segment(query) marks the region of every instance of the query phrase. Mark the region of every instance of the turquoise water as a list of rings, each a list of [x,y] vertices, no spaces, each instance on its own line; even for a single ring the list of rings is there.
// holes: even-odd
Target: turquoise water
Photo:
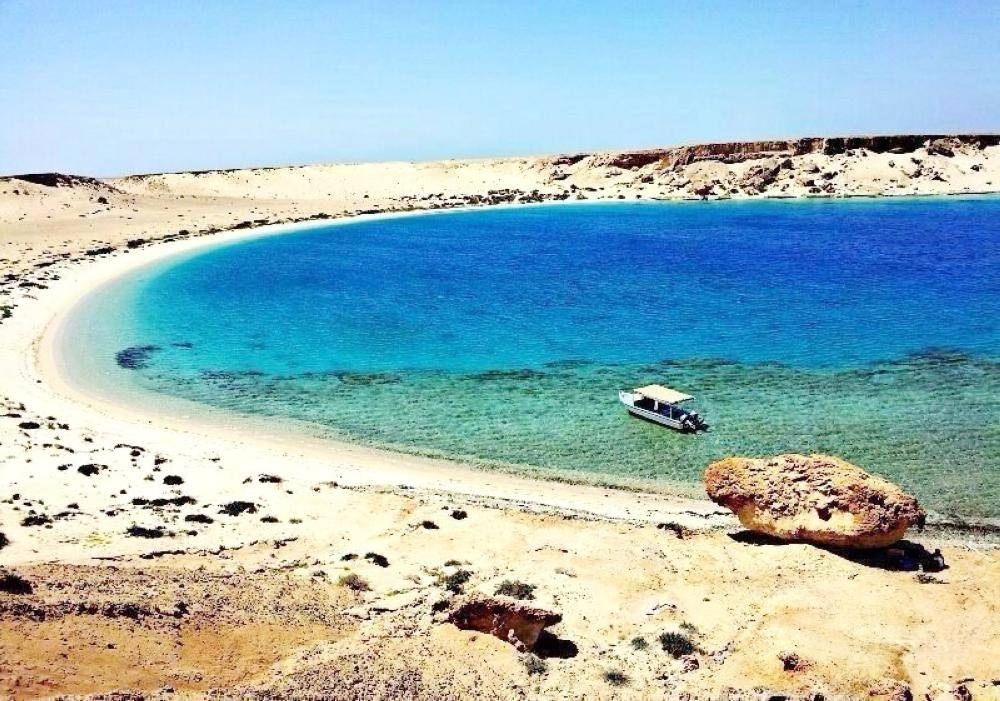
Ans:
[[[835,453],[903,483],[935,510],[977,516],[1000,516],[1000,199],[996,198],[572,205],[448,213],[336,225],[219,247],[135,275],[95,302],[79,342],[91,346],[90,375],[235,411],[307,421],[318,434],[494,465],[556,470],[605,479],[642,479],[693,490],[707,462],[726,455],[821,451]],[[617,403],[616,390],[655,381],[689,391],[713,428],[707,435],[685,436],[628,417]]]

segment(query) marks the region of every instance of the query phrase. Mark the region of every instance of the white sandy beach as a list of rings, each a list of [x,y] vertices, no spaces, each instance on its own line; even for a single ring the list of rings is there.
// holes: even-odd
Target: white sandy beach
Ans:
[[[137,269],[169,257],[220,244],[296,230],[317,224],[299,224],[264,227],[169,243],[102,259],[95,264],[67,272],[43,299],[48,308],[41,314],[25,315],[23,328],[13,319],[17,344],[10,349],[10,367],[20,368],[3,389],[11,396],[21,397],[32,406],[44,406],[61,420],[110,438],[124,433],[150,451],[175,453],[183,445],[187,460],[222,455],[235,462],[259,462],[264,454],[272,469],[289,478],[324,480],[342,485],[389,488],[401,485],[420,490],[463,494],[471,497],[590,513],[612,518],[646,522],[677,521],[695,529],[709,522],[720,526],[727,512],[702,499],[690,500],[647,493],[641,502],[628,492],[524,478],[465,467],[452,463],[313,438],[306,431],[286,435],[259,419],[235,416],[175,399],[170,413],[128,397],[106,398],[89,394],[72,382],[59,358],[61,329],[83,295]],[[188,493],[209,502],[220,493],[231,493],[234,485],[214,479],[206,482],[200,494]],[[299,499],[290,499],[278,515],[284,520],[303,508]],[[249,522],[247,532],[236,537],[252,540],[259,537],[259,526]],[[131,487],[127,474],[120,484],[109,485],[114,489]],[[72,547],[58,558],[72,561]]]
[[[932,584],[806,545],[765,546],[729,537],[740,530],[731,515],[706,500],[540,480],[289,434],[269,433],[263,423],[217,413],[156,410],[89,394],[68,377],[59,358],[60,330],[84,295],[143,266],[218,243],[280,233],[305,224],[266,224],[283,220],[460,206],[525,201],[634,198],[956,194],[1000,191],[1000,147],[956,143],[947,154],[925,146],[903,153],[855,148],[835,155],[770,153],[733,164],[711,159],[667,166],[662,155],[632,169],[623,154],[484,161],[323,166],[68,181],[58,185],[0,179],[0,238],[9,315],[0,325],[0,391],[6,416],[0,420],[0,529],[11,542],[0,550],[0,566],[33,582],[33,604],[48,612],[43,622],[17,608],[14,597],[0,592],[0,693],[19,698],[132,690],[154,697],[196,697],[214,689],[221,697],[426,698],[682,698],[756,698],[766,691],[809,698],[903,698],[901,689],[945,699],[962,685],[978,698],[1000,698],[1000,553],[995,544],[960,532],[940,531],[910,536],[929,549],[941,548],[950,567]],[[491,593],[503,579],[533,584],[538,604],[563,613],[542,674],[506,643],[435,622],[430,606],[446,594],[441,577],[461,569],[470,571],[466,590]],[[165,603],[204,587],[213,576],[239,584],[188,602],[190,611],[168,627],[153,613],[136,618],[83,615],[81,602]],[[658,634],[693,629],[697,662],[677,660],[659,650]],[[255,636],[238,634],[252,589],[277,602],[254,619]],[[354,592],[337,583],[348,572],[367,579],[369,590]],[[786,670],[778,655],[792,650],[808,663]],[[608,685],[609,670],[628,675],[627,687]],[[235,501],[253,506],[234,516],[219,513]],[[160,533],[152,538],[127,536],[132,525]],[[222,661],[207,652],[221,646],[229,652]]]

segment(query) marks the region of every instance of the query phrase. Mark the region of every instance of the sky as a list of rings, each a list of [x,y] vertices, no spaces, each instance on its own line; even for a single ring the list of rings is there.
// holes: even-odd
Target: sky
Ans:
[[[592,1],[406,2],[203,0],[0,0],[0,174],[55,171],[99,176],[240,166],[539,154],[663,146],[698,142],[877,133],[1000,132],[1000,1],[874,1],[614,2]]]

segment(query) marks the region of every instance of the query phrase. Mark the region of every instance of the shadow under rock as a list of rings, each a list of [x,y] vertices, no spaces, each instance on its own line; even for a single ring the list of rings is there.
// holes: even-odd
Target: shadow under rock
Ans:
[[[940,572],[948,567],[939,549],[931,553],[923,545],[904,539],[888,547],[869,549],[852,549],[818,545],[813,546],[850,561],[870,567],[891,571],[911,571]],[[801,541],[786,541],[766,535],[744,530],[728,536],[733,540],[740,543],[757,546],[780,546],[803,542]]]
[[[542,631],[532,651],[541,658],[548,658],[569,659],[577,656],[578,652],[578,648],[576,644],[569,640],[561,639],[547,631]]]

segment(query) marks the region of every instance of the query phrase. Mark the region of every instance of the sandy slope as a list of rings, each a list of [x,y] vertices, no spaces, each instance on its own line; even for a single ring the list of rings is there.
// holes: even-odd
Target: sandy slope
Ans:
[[[0,590],[0,694],[21,698],[130,689],[164,697],[201,696],[353,698],[716,698],[725,691],[751,699],[768,690],[812,698],[890,698],[904,685],[949,699],[960,684],[978,698],[1000,698],[1000,554],[993,544],[949,531],[914,536],[924,547],[941,547],[951,567],[930,582],[807,546],[759,544],[739,537],[736,522],[708,502],[480,473],[445,463],[277,436],[220,417],[212,425],[108,404],[65,383],[51,354],[52,335],[80,292],[138,265],[208,241],[198,233],[254,222],[523,200],[594,198],[896,194],[1000,190],[1000,150],[957,141],[945,156],[921,145],[902,154],[858,148],[794,155],[758,146],[751,159],[728,163],[689,151],[415,164],[364,164],[70,180],[56,186],[0,179],[0,243],[6,277],[1,288],[12,315],[0,323],[0,529],[11,542],[0,551],[4,572],[18,575]],[[449,595],[444,578],[462,569],[471,572],[465,590],[491,592],[505,578],[534,584],[537,602],[565,615],[542,651],[544,670],[503,642],[434,622],[431,606]],[[698,650],[687,664],[661,651],[657,635],[684,629]],[[355,593],[337,581],[351,571],[366,579],[371,589]],[[805,664],[786,672],[778,654],[795,651]],[[628,677],[620,687],[604,678],[612,670]],[[243,228],[210,237],[256,235]]]

